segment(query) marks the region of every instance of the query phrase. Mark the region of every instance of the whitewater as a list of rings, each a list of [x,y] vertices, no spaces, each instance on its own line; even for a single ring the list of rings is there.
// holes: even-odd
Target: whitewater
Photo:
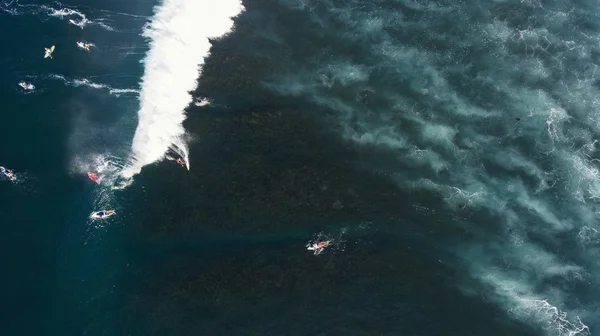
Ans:
[[[164,158],[166,153],[170,150],[177,152],[189,163],[185,132],[182,124],[185,119],[185,108],[189,106],[193,98],[190,93],[197,85],[197,80],[201,72],[204,58],[208,57],[211,45],[209,39],[221,37],[231,31],[233,24],[233,18],[241,13],[243,8],[240,0],[225,0],[217,2],[206,0],[167,0],[155,8],[155,13],[151,20],[144,28],[143,36],[149,39],[150,48],[144,62],[144,74],[142,79],[140,97],[140,108],[138,114],[138,124],[132,143],[130,163],[121,173],[123,177],[129,178],[141,171],[142,167]]]

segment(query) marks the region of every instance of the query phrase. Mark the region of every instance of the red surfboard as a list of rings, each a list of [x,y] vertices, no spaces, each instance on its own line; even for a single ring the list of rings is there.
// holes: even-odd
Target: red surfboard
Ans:
[[[90,179],[91,180],[95,182],[96,183],[98,183],[98,176],[92,172],[88,172],[88,176]]]

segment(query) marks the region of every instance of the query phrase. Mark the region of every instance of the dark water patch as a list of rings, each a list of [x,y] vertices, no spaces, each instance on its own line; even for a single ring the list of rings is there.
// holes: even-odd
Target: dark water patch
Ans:
[[[309,222],[326,219],[333,222],[346,220],[383,219],[402,214],[401,208],[394,205],[406,203],[397,189],[387,178],[375,176],[365,180],[363,171],[353,169],[358,154],[306,113],[282,109],[263,108],[239,113],[216,111],[211,113],[203,112],[190,116],[189,127],[196,135],[191,151],[191,173],[186,171],[173,164],[147,167],[148,174],[164,176],[161,180],[144,187],[146,202],[164,205],[164,216],[142,225],[146,230],[155,223],[157,227],[163,226],[168,230],[192,230],[196,227],[227,229],[245,223],[248,230],[276,228],[291,220]]]
[[[139,320],[137,334],[154,335],[190,335],[202,332],[219,335],[232,334],[288,334],[292,335],[317,334],[412,334],[479,335],[483,333],[494,335],[530,335],[523,327],[493,320],[500,312],[484,299],[475,296],[467,300],[452,287],[452,283],[440,274],[449,270],[440,262],[421,258],[409,241],[390,232],[369,234],[369,243],[357,244],[352,250],[341,253],[326,253],[318,257],[299,251],[287,242],[258,245],[239,244],[235,247],[228,246],[182,251],[165,251],[152,260],[140,263],[131,278],[136,280],[124,309],[126,313]],[[461,314],[455,314],[459,301]]]
[[[134,321],[132,334],[147,335],[238,334],[399,334],[448,334],[440,331],[450,329],[458,335],[528,335],[527,330],[510,322],[495,320],[502,312],[480,295],[465,298],[454,285],[465,280],[466,268],[444,250],[451,240],[479,236],[479,232],[457,232],[443,211],[415,211],[415,204],[440,204],[441,200],[422,192],[409,194],[400,191],[387,176],[364,172],[357,163],[363,161],[369,151],[352,147],[337,136],[335,127],[316,115],[299,110],[266,106],[244,111],[199,108],[188,116],[187,127],[196,136],[191,148],[191,172],[171,162],[146,167],[129,190],[124,205],[133,212],[127,228],[129,265],[125,270],[123,319]],[[348,227],[354,228],[346,235],[340,249],[333,247],[316,258],[303,245],[318,231],[337,232]],[[361,230],[355,229],[366,222],[373,223]],[[463,313],[455,314],[457,304]]]

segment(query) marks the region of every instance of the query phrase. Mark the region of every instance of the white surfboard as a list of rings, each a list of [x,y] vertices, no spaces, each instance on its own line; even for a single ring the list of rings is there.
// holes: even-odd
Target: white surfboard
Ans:
[[[117,213],[111,210],[101,210],[99,211],[93,212],[90,216],[90,218],[95,219],[105,219]],[[98,214],[100,213],[103,213],[103,215]]]
[[[52,56],[51,56],[55,49],[55,46],[53,45],[49,48],[45,48],[45,53],[44,58],[48,58],[48,57],[52,58]]]

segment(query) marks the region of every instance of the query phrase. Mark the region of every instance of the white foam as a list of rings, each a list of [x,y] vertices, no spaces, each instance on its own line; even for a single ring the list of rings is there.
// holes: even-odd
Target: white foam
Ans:
[[[45,6],[41,6],[48,14],[48,16],[62,18],[60,19],[68,18],[68,22],[73,25],[77,26],[82,29],[89,24],[94,24],[99,26],[106,30],[110,31],[114,31],[115,29],[108,25],[102,22],[102,19],[95,21],[88,19],[86,15],[83,13],[73,9],[67,8],[56,9],[51,7]]]
[[[592,227],[587,226],[583,226],[580,230],[577,236],[577,240],[581,245],[586,246],[600,243],[600,232],[596,229]]]
[[[70,18],[69,23],[77,26],[83,29],[83,28],[89,21],[86,16],[86,15],[76,10],[68,8],[55,9],[55,8],[45,6],[41,6],[41,8],[45,9],[49,16],[63,18]],[[73,19],[73,17],[76,17],[80,20]]]
[[[108,90],[109,93],[117,96],[121,94],[132,93],[139,93],[139,91],[135,89],[124,89],[114,88],[109,85],[101,83],[97,83],[90,80],[86,78],[78,78],[70,79],[58,74],[52,74],[48,76],[52,79],[56,79],[62,81],[67,85],[75,87],[82,87],[80,86],[96,89],[103,89]]]
[[[184,131],[182,124],[185,118],[184,109],[193,101],[190,93],[197,85],[197,80],[204,58],[208,56],[211,45],[208,39],[222,36],[230,31],[233,25],[232,19],[244,9],[240,0],[222,0],[217,2],[209,0],[166,0],[156,9],[156,13],[144,30],[144,36],[150,39],[150,49],[144,61],[145,71],[142,81],[140,98],[139,123],[133,140],[130,166],[122,172],[126,178],[138,173],[142,167],[163,158],[168,149],[175,147],[184,153],[187,162],[187,147],[183,139]]]
[[[69,8],[59,2],[54,1],[51,6],[47,5],[27,4],[21,4],[18,0],[8,1],[0,0],[0,10],[13,16],[24,15],[35,15],[40,17],[45,21],[46,17],[51,17],[63,20],[68,20],[69,23],[82,29],[88,25],[96,25],[108,31],[119,31],[104,22],[110,21],[110,18],[99,18],[92,20],[88,19],[85,14],[75,9]],[[100,10],[103,14],[111,16],[115,15],[132,17],[137,18],[145,18],[144,16],[126,13],[104,10]]]
[[[577,315],[575,318],[570,318],[567,313],[548,303],[548,300],[530,299],[526,299],[520,298],[518,308],[512,309],[509,313],[518,318],[536,321],[546,330],[559,336],[573,336],[577,335],[586,336],[590,336],[591,334],[589,327],[583,323]]]

